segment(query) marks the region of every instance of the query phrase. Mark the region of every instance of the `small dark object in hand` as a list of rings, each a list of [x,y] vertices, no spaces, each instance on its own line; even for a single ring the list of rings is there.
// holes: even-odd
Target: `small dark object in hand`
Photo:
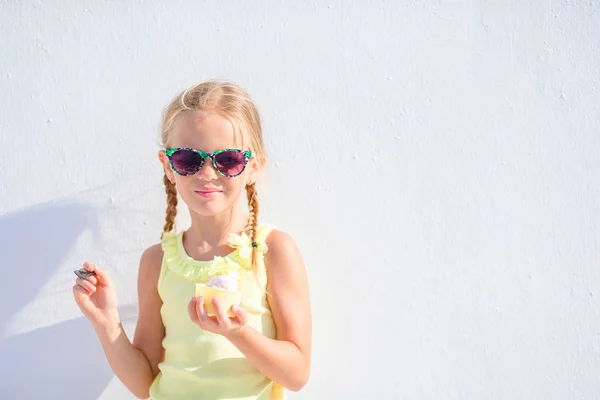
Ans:
[[[80,270],[75,270],[74,272],[80,279],[84,280],[88,278],[89,276],[96,275],[96,273],[95,272],[91,272],[84,269],[78,269]]]

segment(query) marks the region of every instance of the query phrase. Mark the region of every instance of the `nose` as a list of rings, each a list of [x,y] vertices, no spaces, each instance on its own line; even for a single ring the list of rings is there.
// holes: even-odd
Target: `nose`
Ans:
[[[218,174],[218,173],[215,169],[211,159],[208,157],[206,158],[205,158],[202,166],[199,171],[194,175],[197,177],[206,180],[217,179],[219,175]]]

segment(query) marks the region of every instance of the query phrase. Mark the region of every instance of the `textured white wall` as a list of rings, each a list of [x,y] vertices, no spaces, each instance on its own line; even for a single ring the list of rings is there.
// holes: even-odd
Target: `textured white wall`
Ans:
[[[131,397],[112,375],[93,332],[71,299],[72,271],[87,258],[109,268],[117,282],[122,311],[130,331],[136,319],[136,266],[142,250],[159,239],[165,203],[157,154],[159,112],[178,91],[201,79],[232,78],[251,92],[263,114],[270,164],[260,194],[266,220],[291,233],[301,246],[309,273],[314,311],[314,362],[310,384],[290,399],[600,399],[600,256],[599,247],[600,5],[598,1],[493,2],[349,1],[262,2],[174,1],[5,1],[0,1],[0,182],[0,399],[127,399]]]

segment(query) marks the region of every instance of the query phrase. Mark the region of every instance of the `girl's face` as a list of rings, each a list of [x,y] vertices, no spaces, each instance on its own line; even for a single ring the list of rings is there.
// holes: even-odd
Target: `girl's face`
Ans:
[[[189,176],[181,176],[174,172],[164,151],[160,151],[159,156],[167,176],[176,186],[177,191],[192,213],[196,213],[202,216],[215,216],[230,210],[238,204],[245,186],[255,175],[257,167],[254,157],[250,159],[245,169],[240,175],[233,177],[225,177],[215,170],[212,160],[208,157],[204,159],[202,167],[196,174]],[[175,121],[171,138],[168,147],[175,148],[190,148],[208,153],[212,153],[218,150],[229,149],[250,150],[244,144],[241,132],[236,132],[231,122],[226,118],[218,114],[195,111],[188,111],[180,114]]]

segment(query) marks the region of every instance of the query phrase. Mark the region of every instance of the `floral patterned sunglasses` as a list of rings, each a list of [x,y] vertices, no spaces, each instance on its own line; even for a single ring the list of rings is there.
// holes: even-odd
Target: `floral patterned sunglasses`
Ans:
[[[195,174],[202,168],[205,158],[210,157],[216,171],[221,175],[225,177],[234,177],[240,175],[244,170],[249,160],[252,156],[252,152],[247,150],[231,149],[218,150],[212,153],[208,153],[190,148],[167,148],[165,152],[170,162],[172,168],[178,175],[185,176],[190,176]]]

